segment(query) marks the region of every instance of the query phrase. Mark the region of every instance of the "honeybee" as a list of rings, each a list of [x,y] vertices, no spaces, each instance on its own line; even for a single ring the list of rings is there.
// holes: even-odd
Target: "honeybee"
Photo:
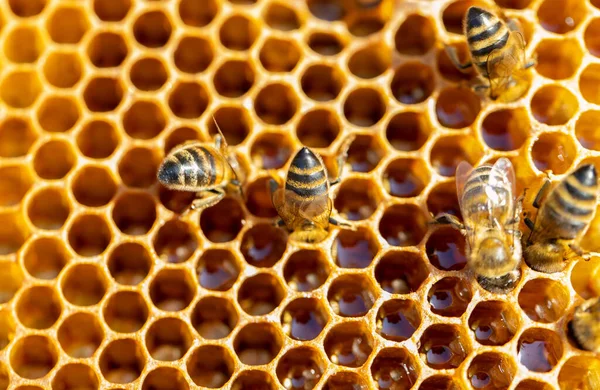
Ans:
[[[332,212],[332,201],[329,195],[330,187],[339,183],[344,163],[347,157],[347,152],[352,140],[348,140],[343,146],[336,160],[338,173],[335,180],[330,181],[322,158],[307,147],[300,149],[292,160],[288,169],[284,187],[282,189],[279,183],[279,177],[271,173],[270,187],[272,202],[280,217],[276,224],[281,227],[285,226],[292,233],[291,238],[302,242],[320,242],[327,237],[329,224],[341,226],[349,226],[348,224],[340,222],[331,216]]]
[[[464,224],[453,215],[443,214],[436,219],[435,223],[450,224],[457,229],[467,238],[466,255],[468,263],[476,275],[480,286],[493,293],[506,293],[512,289],[520,277],[519,267],[521,256],[520,232],[518,226],[521,209],[521,198],[515,200],[515,174],[511,162],[505,158],[501,158],[493,165],[486,164],[473,169],[467,162],[460,162],[456,172],[457,193]]]
[[[590,351],[597,353],[600,353],[600,298],[592,298],[583,303],[575,309],[574,316],[571,325],[571,330],[575,339],[581,348]]]
[[[192,203],[187,211],[206,208],[214,205],[220,201],[229,190],[237,189],[241,196],[242,192],[241,182],[238,180],[239,164],[235,156],[229,152],[225,138],[217,124],[217,134],[214,140],[214,145],[194,141],[188,142],[172,150],[163,160],[157,172],[157,179],[166,188],[179,191],[196,192],[198,197]]]
[[[585,164],[570,174],[551,191],[540,207],[541,200],[549,190],[550,180],[546,180],[533,202],[533,206],[539,209],[534,223],[528,216],[524,220],[526,225],[531,231],[526,243],[524,252],[525,262],[534,270],[549,273],[558,272],[564,269],[565,261],[574,254],[582,256],[583,252],[573,240],[586,228],[593,218],[598,194],[598,186],[596,170],[593,164]]]
[[[496,100],[502,96],[502,100],[514,100],[525,92],[528,83],[523,71],[535,65],[535,61],[525,59],[525,42],[517,22],[511,19],[505,22],[499,17],[484,9],[473,6],[468,9],[463,22],[464,34],[467,38],[471,60],[465,63],[461,63],[454,47],[446,46],[446,51],[450,59],[459,70],[464,71],[473,66],[481,77],[486,78],[489,82],[473,86],[476,91],[489,89],[489,95],[491,99]]]

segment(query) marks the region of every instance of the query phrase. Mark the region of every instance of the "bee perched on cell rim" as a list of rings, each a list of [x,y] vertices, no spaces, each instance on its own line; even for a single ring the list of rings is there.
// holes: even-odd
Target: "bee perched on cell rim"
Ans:
[[[565,178],[548,194],[550,181],[546,180],[533,202],[533,206],[539,209],[534,222],[528,218],[524,219],[531,232],[525,243],[524,257],[527,264],[533,269],[541,272],[552,273],[561,271],[565,268],[566,260],[574,256],[583,256],[583,252],[575,242],[576,237],[587,228],[593,218],[596,206],[599,189],[596,170],[593,164],[588,164],[580,167]],[[547,193],[546,199],[541,202]]]
[[[443,214],[434,221],[438,224],[449,224],[458,229],[466,238],[466,255],[468,264],[475,274],[480,285],[487,290],[494,293],[506,293],[512,290],[520,278],[521,245],[520,240],[521,234],[518,229],[522,198],[515,199],[515,172],[509,159],[501,158],[493,165],[486,164],[475,168],[466,162],[461,162],[457,168],[456,175],[457,193],[464,224],[453,215]]]
[[[489,97],[494,100],[511,101],[517,99],[525,93],[529,86],[525,71],[535,65],[535,61],[526,59],[525,42],[517,22],[511,19],[505,22],[499,17],[482,8],[473,6],[468,9],[463,22],[464,35],[467,39],[471,60],[465,63],[460,62],[456,49],[450,46],[446,46],[446,51],[453,64],[461,71],[466,71],[473,66],[480,77],[488,81],[474,86],[475,91],[489,90]]]
[[[157,172],[157,179],[165,187],[172,190],[192,192],[197,192],[197,197],[186,211],[202,209],[215,205],[231,190],[237,190],[242,196],[242,187],[238,179],[239,165],[235,155],[229,153],[226,141],[217,124],[217,133],[214,146],[207,143],[195,142],[188,142],[174,149],[164,158]]]
[[[579,306],[575,310],[573,319],[570,325],[571,332],[580,348],[596,353],[600,353],[600,298],[594,298],[586,301]]]
[[[332,212],[332,201],[329,194],[330,187],[339,183],[342,170],[352,138],[344,143],[336,160],[338,173],[335,180],[330,181],[322,158],[307,147],[300,149],[293,158],[288,169],[284,187],[281,187],[279,177],[271,173],[270,187],[272,202],[280,217],[277,222],[277,226],[285,226],[291,233],[291,238],[298,241],[313,243],[322,241],[327,237],[329,224],[341,226],[350,226],[345,223],[341,223],[331,216]]]

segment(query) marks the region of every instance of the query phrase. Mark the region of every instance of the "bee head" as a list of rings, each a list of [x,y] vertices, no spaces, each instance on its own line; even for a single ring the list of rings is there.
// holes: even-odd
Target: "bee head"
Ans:
[[[514,269],[514,265],[507,245],[500,238],[494,237],[488,237],[481,240],[474,257],[478,260],[473,265],[475,272],[479,275],[487,277],[496,277],[504,275]]]

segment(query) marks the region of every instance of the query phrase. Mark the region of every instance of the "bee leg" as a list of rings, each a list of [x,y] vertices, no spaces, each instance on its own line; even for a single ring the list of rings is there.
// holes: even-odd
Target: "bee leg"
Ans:
[[[332,217],[329,218],[329,223],[336,226],[351,228],[354,227],[350,224],[345,222],[341,222]]]
[[[225,191],[220,188],[216,188],[218,189],[213,189],[205,191],[205,193],[210,193],[211,195],[199,199],[195,199],[192,203],[189,208],[190,211],[202,209],[210,207],[214,205],[220,201],[225,195]]]
[[[232,180],[229,183],[236,187],[237,191],[238,189],[239,194],[242,199],[245,199],[245,196],[242,185],[240,181],[236,179]]]
[[[576,255],[582,258],[587,261],[589,261],[590,257],[590,254],[586,252],[580,247],[577,244],[573,243],[569,243],[568,246]]]
[[[444,225],[448,224],[457,229],[462,231],[466,228],[465,227],[458,219],[458,218],[450,214],[444,213],[438,217],[433,220],[432,224],[437,224]]]
[[[535,226],[534,222],[528,217],[525,217],[524,220],[525,225],[532,231],[534,230],[534,226]]]
[[[545,196],[549,189],[550,181],[548,178],[546,178],[543,185],[542,186],[538,192],[532,204],[532,206],[539,210],[540,207],[542,198]]]
[[[457,69],[464,73],[468,73],[465,71],[471,67],[472,67],[472,62],[469,61],[465,63],[461,63],[459,58],[458,57],[458,53],[455,47],[446,45],[445,48],[446,53],[451,61],[455,66]]]

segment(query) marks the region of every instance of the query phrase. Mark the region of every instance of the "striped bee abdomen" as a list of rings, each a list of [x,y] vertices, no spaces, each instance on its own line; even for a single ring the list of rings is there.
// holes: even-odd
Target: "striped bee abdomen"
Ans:
[[[169,188],[177,188],[192,191],[213,186],[219,183],[223,177],[223,173],[224,165],[220,156],[217,151],[209,147],[203,146],[189,146],[176,151],[165,159],[158,171],[158,180],[164,185]]]
[[[511,184],[507,182],[500,172],[494,170],[492,166],[488,165],[484,165],[473,169],[465,183],[462,196],[462,203],[465,213],[473,218],[484,216],[491,214],[501,222],[510,218],[513,205]],[[495,209],[489,210],[490,198],[492,195],[497,198],[500,198],[508,200],[501,205],[494,204]]]
[[[497,49],[502,49],[506,46],[509,39],[510,32],[503,21],[499,18],[491,13],[479,7],[470,7],[467,12],[465,19],[465,34],[467,38],[471,54],[473,64],[477,67],[484,76],[488,76],[488,66],[487,61],[490,54]]]
[[[328,180],[324,165],[320,159],[309,149],[304,147],[295,156],[289,168],[285,185],[286,189],[297,195],[299,201],[306,201],[328,193]]]

